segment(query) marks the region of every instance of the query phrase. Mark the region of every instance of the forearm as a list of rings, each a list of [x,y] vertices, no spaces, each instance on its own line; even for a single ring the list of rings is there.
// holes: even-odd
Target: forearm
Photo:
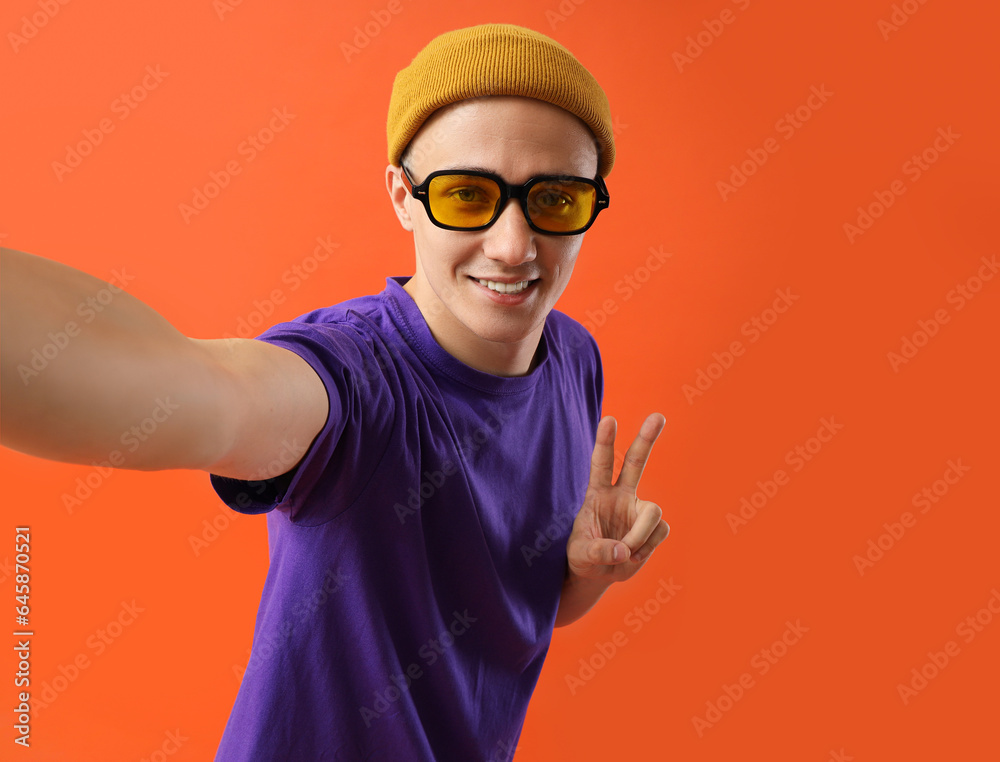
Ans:
[[[573,623],[585,615],[597,602],[611,584],[583,578],[567,573],[563,586],[555,623],[555,627],[561,627]]]
[[[183,422],[206,413],[196,394],[184,394],[181,390],[205,388],[211,374],[202,350],[155,311],[123,290],[122,283],[109,283],[52,260],[6,249],[0,251],[0,333],[0,386],[2,397],[2,445],[48,459],[80,463],[103,461],[117,451],[127,468],[154,468],[160,451],[188,452],[193,443],[177,440],[187,429]],[[206,454],[190,451],[193,462]]]

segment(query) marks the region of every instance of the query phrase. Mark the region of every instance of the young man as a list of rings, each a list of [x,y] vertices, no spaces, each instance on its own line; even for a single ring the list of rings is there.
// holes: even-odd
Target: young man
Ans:
[[[158,396],[171,396],[176,409],[127,466],[140,469],[193,468],[208,471],[219,495],[237,511],[267,514],[270,564],[254,632],[251,658],[218,751],[218,760],[461,760],[510,759],[554,629],[584,615],[610,584],[633,576],[669,531],[657,505],[636,498],[636,486],[664,419],[651,414],[626,455],[619,481],[612,485],[614,419],[601,420],[602,372],[597,346],[581,325],[553,309],[569,280],[586,230],[609,201],[604,181],[615,159],[607,100],[594,79],[569,52],[544,35],[511,25],[488,25],[450,32],[432,41],[397,77],[389,108],[387,190],[400,224],[414,235],[416,274],[388,279],[386,289],[276,325],[254,340],[196,340],[183,337],[147,306],[123,294],[43,374],[24,385],[16,367],[97,283],[81,272],[18,252],[3,252],[3,444],[44,457],[81,463],[110,450],[117,434]]]

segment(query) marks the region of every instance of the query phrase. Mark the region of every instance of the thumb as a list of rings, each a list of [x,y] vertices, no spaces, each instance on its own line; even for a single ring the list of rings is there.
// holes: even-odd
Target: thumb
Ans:
[[[628,560],[631,554],[627,545],[620,541],[608,539],[591,539],[585,547],[586,558],[589,563],[597,565],[616,565],[621,564]]]

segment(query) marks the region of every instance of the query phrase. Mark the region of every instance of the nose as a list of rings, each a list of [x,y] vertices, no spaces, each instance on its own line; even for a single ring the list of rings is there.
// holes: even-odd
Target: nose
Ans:
[[[489,258],[513,266],[534,260],[537,254],[536,247],[536,233],[529,226],[519,203],[516,199],[509,199],[506,206],[492,226],[486,230],[483,246],[485,255]]]

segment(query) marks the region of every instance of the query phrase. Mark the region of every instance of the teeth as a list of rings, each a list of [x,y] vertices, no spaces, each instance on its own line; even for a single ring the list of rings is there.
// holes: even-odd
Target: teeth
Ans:
[[[499,293],[506,294],[514,294],[519,293],[525,289],[532,281],[523,281],[511,284],[501,283],[481,279],[477,279],[479,283]]]

